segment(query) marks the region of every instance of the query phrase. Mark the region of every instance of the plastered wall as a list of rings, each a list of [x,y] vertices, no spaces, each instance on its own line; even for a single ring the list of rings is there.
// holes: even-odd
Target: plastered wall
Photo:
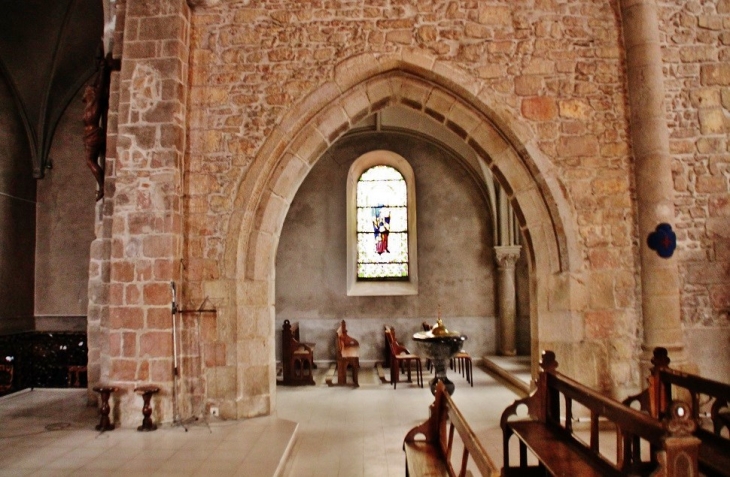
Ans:
[[[35,314],[36,328],[40,330],[86,330],[86,326],[89,255],[90,244],[94,237],[94,220],[96,183],[84,160],[82,117],[83,113],[82,90],[79,91],[69,105],[57,128],[50,154],[54,165],[38,183],[37,198],[37,222],[35,284]]]
[[[0,75],[0,159],[0,333],[32,330],[34,325],[33,318],[33,276],[35,233],[35,180],[32,176],[32,164],[29,157],[28,143],[6,82]]]

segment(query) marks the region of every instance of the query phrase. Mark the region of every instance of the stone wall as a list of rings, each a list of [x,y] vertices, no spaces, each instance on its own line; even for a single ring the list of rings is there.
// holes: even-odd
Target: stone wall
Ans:
[[[722,379],[730,375],[730,357],[724,352],[713,353],[705,347],[708,339],[717,341],[726,347],[730,342],[730,288],[728,281],[730,266],[730,145],[730,43],[730,1],[721,0],[713,2],[660,2],[661,28],[664,43],[663,58],[665,63],[667,99],[666,105],[673,165],[680,269],[682,319],[690,348],[706,375]]]
[[[621,387],[637,381],[635,362],[641,327],[637,314],[636,234],[632,217],[631,178],[620,33],[615,5],[600,3],[539,1],[535,2],[466,2],[392,2],[347,4],[284,2],[228,3],[196,10],[193,18],[190,132],[189,264],[188,287],[193,304],[211,295],[205,291],[206,284],[230,275],[222,265],[235,257],[220,258],[237,208],[233,201],[239,189],[239,176],[252,181],[264,165],[252,161],[293,104],[316,102],[317,90],[339,72],[345,60],[363,54],[420,58],[426,71],[436,63],[459,69],[464,75],[452,88],[471,91],[512,129],[503,132],[521,137],[535,156],[548,159],[570,209],[560,211],[579,231],[573,239],[580,272],[578,291],[552,294],[557,322],[548,317],[540,332],[542,345],[583,342],[583,351],[564,347],[564,354],[579,354],[565,360],[568,369],[585,351],[596,365],[584,373],[602,387]],[[219,351],[219,357],[235,355]],[[622,363],[612,369],[608,363]]]
[[[290,0],[198,2],[191,15],[181,0],[167,0],[150,5],[140,0],[121,1],[124,62],[118,80],[118,133],[103,216],[91,256],[90,328],[99,327],[99,375],[127,386],[151,379],[170,391],[169,324],[169,281],[180,279],[182,307],[213,309],[217,312],[189,316],[189,329],[198,331],[203,371],[189,392],[218,406],[224,418],[270,413],[275,407],[274,347],[276,302],[274,280],[275,256],[285,216],[301,182],[326,150],[364,117],[395,103],[412,109],[428,121],[462,139],[507,191],[520,223],[529,270],[531,352],[553,347],[565,372],[588,384],[618,395],[639,384],[637,360],[642,339],[638,245],[636,188],[628,130],[626,74],[618,3],[577,0],[308,2]],[[727,0],[705,5],[693,2],[661,6],[668,114],[674,164],[683,319],[691,330],[699,320],[727,334],[726,238],[728,226],[726,65]],[[711,343],[719,353],[726,345],[720,338]]]

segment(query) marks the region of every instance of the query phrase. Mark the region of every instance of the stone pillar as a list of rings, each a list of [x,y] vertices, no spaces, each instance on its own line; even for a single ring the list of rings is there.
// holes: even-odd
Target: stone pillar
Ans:
[[[664,91],[657,8],[655,0],[621,0],[622,25],[626,53],[630,117],[631,139],[634,156],[641,268],[643,335],[641,365],[643,374],[649,368],[653,347],[660,346],[668,348],[674,364],[685,361],[680,312],[678,267],[675,258],[662,259],[647,246],[647,236],[661,223],[673,224],[675,218],[674,203],[674,193],[664,99]]]
[[[182,167],[186,141],[186,114],[190,10],[184,0],[127,0],[118,2],[120,10],[124,8],[121,71],[119,75],[119,99],[115,118],[117,122],[116,157],[113,163],[114,189],[109,199],[112,207],[108,296],[108,325],[103,331],[105,342],[101,350],[101,378],[118,387],[119,415],[123,426],[137,425],[140,404],[132,389],[144,383],[152,383],[160,387],[160,420],[170,422],[173,418],[173,347],[170,281],[179,282],[183,235],[182,216]],[[185,402],[184,397],[178,396],[178,402]]]
[[[516,297],[515,274],[515,265],[520,256],[521,246],[497,246],[495,249],[495,256],[498,266],[498,287],[499,337],[499,355],[512,356],[516,355]]]
[[[91,244],[89,269],[87,325],[88,360],[87,369],[88,382],[87,395],[90,403],[96,403],[99,395],[91,389],[98,384],[109,382],[109,296],[112,228],[114,207],[115,174],[118,116],[120,91],[119,86],[119,71],[112,71],[110,77],[109,104],[106,135],[106,148],[104,162],[104,198],[96,204],[95,237]],[[123,39],[125,2],[116,2],[114,11],[107,10],[111,5],[105,2],[105,19],[115,25],[112,33],[105,32],[104,44],[114,60],[121,60]]]

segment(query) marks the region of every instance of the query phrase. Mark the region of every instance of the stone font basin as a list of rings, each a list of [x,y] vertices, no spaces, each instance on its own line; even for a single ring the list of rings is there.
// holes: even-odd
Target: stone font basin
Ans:
[[[446,375],[446,369],[449,359],[461,350],[467,337],[457,332],[450,332],[444,327],[440,317],[438,323],[429,331],[423,331],[414,333],[413,338],[422,354],[431,360],[435,368],[435,377],[429,383],[432,394],[435,394],[436,385],[439,380],[443,382],[449,394],[453,394],[455,387],[454,383],[449,380]]]

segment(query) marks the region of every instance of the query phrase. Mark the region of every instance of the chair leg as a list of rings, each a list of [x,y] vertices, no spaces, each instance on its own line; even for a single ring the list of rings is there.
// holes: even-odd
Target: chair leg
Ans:
[[[392,383],[394,387],[394,389],[397,389],[397,384],[399,380],[399,361],[396,359],[394,359],[391,364],[391,366],[393,370],[393,374]]]

